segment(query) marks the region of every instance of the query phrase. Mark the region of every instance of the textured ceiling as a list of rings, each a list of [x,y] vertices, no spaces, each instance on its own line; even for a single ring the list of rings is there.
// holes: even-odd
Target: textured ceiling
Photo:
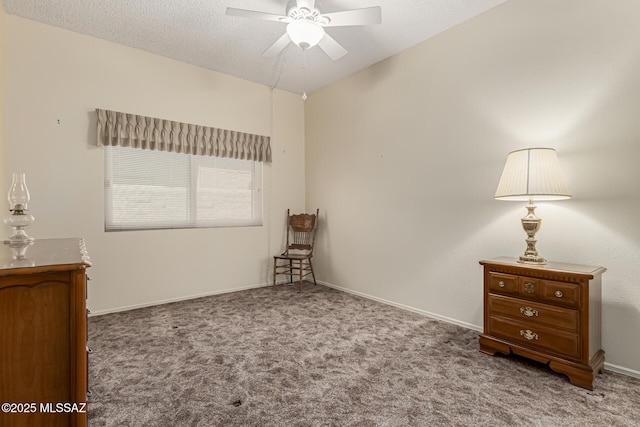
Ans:
[[[2,0],[7,13],[143,50],[269,86],[296,93],[311,92],[356,72],[410,47],[502,3],[507,0],[316,0],[316,6],[324,13],[375,6],[382,6],[382,24],[367,26],[326,28],[327,32],[348,50],[348,54],[334,63],[317,46],[304,52],[292,43],[275,58],[262,57],[261,53],[283,34],[286,24],[224,15],[227,7],[257,10],[277,14],[285,14],[287,0]]]

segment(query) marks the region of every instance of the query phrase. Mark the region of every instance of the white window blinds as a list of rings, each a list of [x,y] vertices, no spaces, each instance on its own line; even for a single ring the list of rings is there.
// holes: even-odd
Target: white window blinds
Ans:
[[[105,147],[105,231],[182,228],[194,228],[262,225],[261,163],[253,161],[191,155],[117,147]]]

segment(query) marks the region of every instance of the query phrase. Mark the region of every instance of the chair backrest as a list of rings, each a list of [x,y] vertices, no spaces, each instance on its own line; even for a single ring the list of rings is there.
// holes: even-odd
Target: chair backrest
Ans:
[[[290,210],[287,211],[288,220],[287,223],[287,250],[300,250],[313,252],[319,212],[319,208],[315,214],[296,214],[290,215]]]

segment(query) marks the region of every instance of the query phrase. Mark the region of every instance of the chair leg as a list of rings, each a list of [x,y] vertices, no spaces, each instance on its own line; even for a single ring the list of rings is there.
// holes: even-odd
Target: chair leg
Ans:
[[[301,293],[302,292],[302,288],[303,270],[303,262],[301,259],[299,262],[299,291],[297,292]]]
[[[289,260],[289,267],[290,283],[293,283],[293,264],[292,260]]]
[[[272,290],[275,290],[276,286],[276,278],[277,264],[277,260],[278,259],[274,258],[274,264],[273,275],[273,279]]]
[[[315,276],[312,264],[312,261],[310,257],[308,260],[308,261],[314,283],[314,285],[317,285]]]

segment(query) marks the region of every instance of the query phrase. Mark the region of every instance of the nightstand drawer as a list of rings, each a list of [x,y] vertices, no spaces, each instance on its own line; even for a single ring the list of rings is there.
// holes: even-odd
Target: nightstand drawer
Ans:
[[[574,283],[544,280],[524,276],[518,278],[517,295],[527,299],[538,300],[552,303],[558,305],[579,308],[580,300],[580,286]]]
[[[578,333],[572,333],[546,327],[533,325],[526,322],[521,322],[502,317],[495,316],[491,316],[489,320],[489,334],[534,349],[556,354],[574,359],[580,359],[580,340]]]
[[[530,299],[543,299],[543,286],[541,280],[527,277],[520,277],[519,284],[519,295],[525,298]]]
[[[559,304],[579,308],[580,298],[580,289],[579,285],[571,283],[550,281],[542,281],[543,293],[543,297],[545,300],[555,304]]]
[[[579,323],[579,313],[577,310],[567,309],[520,299],[490,294],[488,297],[488,312],[491,317],[495,315],[509,318],[526,323],[530,329],[538,326],[564,329],[570,332],[578,333]]]
[[[489,275],[489,291],[495,293],[517,295],[518,293],[518,277],[513,275],[498,273],[491,272]]]

